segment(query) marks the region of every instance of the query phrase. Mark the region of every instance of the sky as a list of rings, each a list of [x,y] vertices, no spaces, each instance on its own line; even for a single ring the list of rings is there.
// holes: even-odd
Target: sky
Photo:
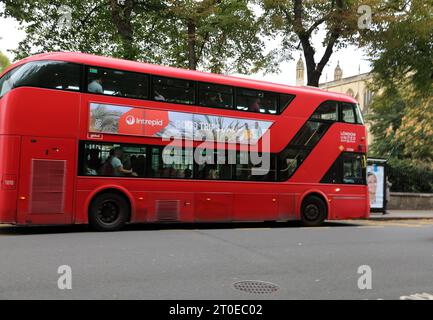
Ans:
[[[330,81],[333,80],[334,70],[338,61],[343,71],[343,77],[353,76],[359,73],[369,72],[371,68],[364,51],[354,46],[349,47],[335,51],[332,55],[330,60],[324,69],[320,82]],[[14,59],[13,55],[8,51],[16,48],[19,42],[25,38],[25,32],[21,30],[17,21],[11,18],[0,18],[0,51],[4,53],[13,61]],[[302,53],[300,49],[298,52],[292,52],[295,59],[280,65],[281,72],[277,74],[263,74],[259,73],[246,76],[236,74],[236,76],[241,76],[249,78],[263,80],[288,85],[295,85],[296,81],[296,65],[299,55]],[[323,31],[319,31],[312,39],[313,46],[317,49],[316,60],[317,62],[323,53],[324,49],[321,45],[321,39],[323,36]],[[276,40],[266,42],[266,49],[271,49],[278,45]]]

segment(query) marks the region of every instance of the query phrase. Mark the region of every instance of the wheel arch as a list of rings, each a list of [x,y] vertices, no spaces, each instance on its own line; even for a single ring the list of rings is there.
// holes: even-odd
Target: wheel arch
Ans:
[[[133,217],[135,213],[135,205],[134,200],[130,192],[125,188],[121,186],[115,185],[105,185],[107,186],[100,187],[92,191],[88,196],[86,200],[85,205],[87,216],[87,221],[88,223],[90,206],[93,200],[97,196],[104,193],[108,193],[111,192],[116,193],[124,197],[128,201],[129,205],[130,212],[128,220],[128,222],[133,221]]]
[[[302,211],[302,206],[304,202],[308,197],[312,196],[316,196],[323,200],[325,204],[326,208],[326,219],[329,219],[330,215],[330,202],[331,200],[327,197],[325,193],[324,194],[321,190],[315,189],[310,189],[305,192],[301,195],[300,200],[298,204],[297,209],[299,220],[301,217]]]

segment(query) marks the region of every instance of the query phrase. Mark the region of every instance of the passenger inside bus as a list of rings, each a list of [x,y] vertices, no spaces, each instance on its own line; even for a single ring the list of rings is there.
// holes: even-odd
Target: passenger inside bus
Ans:
[[[102,87],[102,82],[103,82],[101,77],[99,77],[90,82],[88,86],[88,91],[92,93],[96,93],[103,94],[104,92],[103,85]]]
[[[155,94],[154,99],[156,101],[166,101],[165,97],[159,93],[159,92],[155,90]]]
[[[139,155],[136,160],[135,165],[131,166],[135,173],[136,172],[138,176],[144,176],[145,174],[145,156],[143,155]]]
[[[207,97],[205,104],[206,106],[224,108],[222,107],[226,107],[226,104],[225,104],[223,99],[221,93],[209,93],[209,95],[206,95],[206,99]]]
[[[250,105],[249,104],[248,110],[254,112],[260,112],[260,98],[255,98]]]
[[[123,152],[121,148],[117,147],[117,148],[112,149],[111,148],[109,157],[105,160],[102,170],[103,175],[110,176],[137,176],[137,173],[132,170],[134,169],[125,169],[121,159],[122,159],[123,155]]]
[[[188,168],[187,167],[184,171],[184,178],[191,178],[192,176],[192,170]]]
[[[98,175],[101,167],[102,161],[100,157],[100,151],[97,149],[89,149],[91,150],[87,150],[86,155],[85,168],[87,176],[88,175]]]

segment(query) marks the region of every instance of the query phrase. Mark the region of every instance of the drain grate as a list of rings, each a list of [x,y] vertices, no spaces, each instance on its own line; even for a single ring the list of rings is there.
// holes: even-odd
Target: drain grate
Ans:
[[[241,291],[249,293],[260,294],[267,294],[272,293],[278,290],[279,286],[275,284],[268,282],[253,280],[249,280],[245,281],[240,281],[233,284],[234,288]]]

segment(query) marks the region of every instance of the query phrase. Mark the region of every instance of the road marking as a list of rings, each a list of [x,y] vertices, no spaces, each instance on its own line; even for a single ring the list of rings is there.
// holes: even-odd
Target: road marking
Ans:
[[[370,228],[368,229],[381,228],[385,228],[385,226],[381,226],[369,225],[371,226],[365,225],[367,226],[358,226],[355,228],[365,229]]]
[[[324,229],[328,229],[331,227],[327,226],[322,226],[324,227],[300,227],[300,229],[311,230],[317,230]]]
[[[263,228],[235,228],[235,230],[242,230],[246,231],[257,230],[270,230],[273,228],[266,227],[268,228],[261,227]]]
[[[425,293],[417,293],[407,296],[402,296],[398,299],[403,300],[433,300],[433,294]]]
[[[423,227],[422,225],[413,224],[407,223],[394,223],[390,224],[390,226],[399,227],[410,227],[414,228]]]
[[[362,221],[356,222],[358,225],[358,227],[374,227],[401,227],[416,228],[429,227],[433,226],[433,221],[418,221],[413,220],[415,221]]]

